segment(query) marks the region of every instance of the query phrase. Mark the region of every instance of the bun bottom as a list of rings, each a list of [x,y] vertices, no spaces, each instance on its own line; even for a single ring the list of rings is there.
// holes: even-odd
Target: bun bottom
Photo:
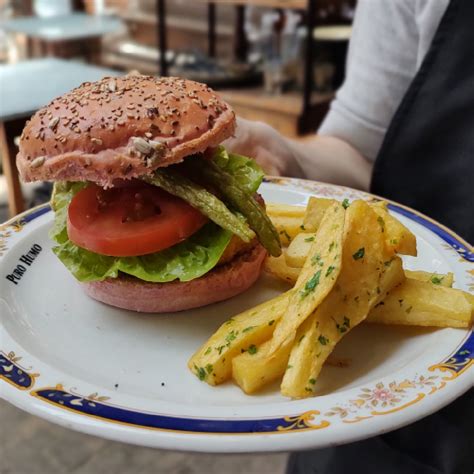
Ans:
[[[256,244],[252,249],[237,257],[227,264],[217,267],[200,278],[186,282],[152,283],[142,281],[136,278],[127,276],[95,282],[83,283],[83,288],[88,296],[106,304],[120,308],[139,312],[156,313],[175,312],[200,307],[231,298],[243,292],[253,285],[260,275],[266,251],[260,244]]]

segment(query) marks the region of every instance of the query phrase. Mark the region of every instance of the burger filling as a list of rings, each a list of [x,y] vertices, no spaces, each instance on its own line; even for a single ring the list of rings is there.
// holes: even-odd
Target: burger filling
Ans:
[[[117,278],[121,272],[149,282],[189,281],[204,275],[221,262],[228,262],[238,253],[252,248],[257,239],[272,256],[281,253],[278,235],[255,195],[263,177],[263,172],[254,160],[235,154],[228,153],[222,146],[210,153],[192,157],[179,164],[156,170],[154,174],[143,179],[117,183],[113,188],[105,189],[89,182],[56,182],[51,203],[55,213],[55,222],[50,234],[57,244],[52,250],[79,281],[86,282]]]

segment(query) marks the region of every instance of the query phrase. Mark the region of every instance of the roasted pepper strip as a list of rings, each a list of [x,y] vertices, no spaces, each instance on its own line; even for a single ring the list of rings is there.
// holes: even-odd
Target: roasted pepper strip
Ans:
[[[238,211],[245,217],[249,225],[256,233],[260,242],[268,251],[273,256],[277,256],[281,255],[281,246],[279,237],[277,232],[264,210],[256,201],[251,194],[246,191],[237,181],[234,177],[219,167],[214,161],[205,159],[196,159],[189,162],[190,168],[196,173],[205,181],[220,192],[223,197]]]
[[[141,178],[146,182],[159,187],[171,194],[184,200],[221,227],[235,234],[245,242],[250,242],[255,235],[248,225],[231,212],[222,201],[202,187],[183,176],[167,169],[160,169],[155,172],[153,176],[148,176]]]

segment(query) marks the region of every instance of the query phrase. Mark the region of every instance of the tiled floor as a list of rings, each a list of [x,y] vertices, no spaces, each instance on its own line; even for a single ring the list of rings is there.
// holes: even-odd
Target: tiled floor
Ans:
[[[283,474],[285,470],[287,454],[255,455],[216,455],[172,452],[138,447],[96,438],[59,427],[23,412],[5,402],[0,400],[0,474],[174,474]]]

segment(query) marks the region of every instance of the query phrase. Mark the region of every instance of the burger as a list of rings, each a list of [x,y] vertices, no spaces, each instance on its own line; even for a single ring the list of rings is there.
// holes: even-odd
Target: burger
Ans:
[[[51,205],[55,215],[50,235],[55,242],[54,253],[81,284],[89,296],[104,303],[124,309],[147,312],[172,312],[194,308],[230,298],[248,289],[259,277],[266,253],[276,256],[281,253],[278,234],[265,212],[264,203],[257,190],[263,178],[263,172],[253,159],[226,151],[221,143],[235,132],[236,122],[233,110],[207,85],[179,78],[135,75],[116,78],[107,77],[97,82],[87,83],[56,99],[36,113],[26,125],[20,139],[17,165],[23,181],[54,181]]]

